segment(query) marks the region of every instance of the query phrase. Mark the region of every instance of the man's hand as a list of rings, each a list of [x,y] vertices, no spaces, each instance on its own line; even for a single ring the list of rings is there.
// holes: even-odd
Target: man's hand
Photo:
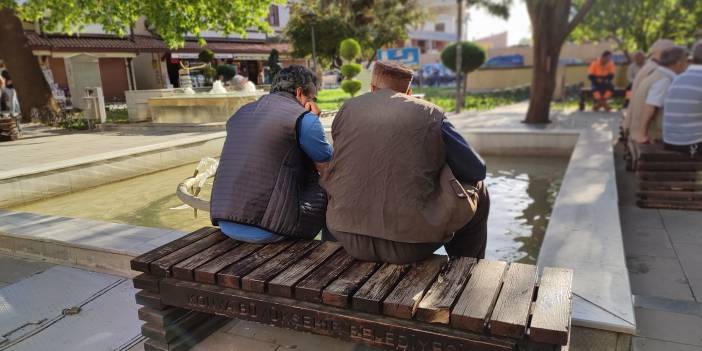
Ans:
[[[317,115],[318,116],[320,115],[321,111],[315,102],[307,102],[304,107],[307,110]]]

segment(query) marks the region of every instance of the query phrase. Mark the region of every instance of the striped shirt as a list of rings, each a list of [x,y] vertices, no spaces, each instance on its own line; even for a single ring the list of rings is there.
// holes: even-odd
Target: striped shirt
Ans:
[[[674,145],[689,145],[702,143],[702,65],[691,65],[688,70],[676,78],[671,85],[665,102],[663,118],[663,138],[664,142]]]

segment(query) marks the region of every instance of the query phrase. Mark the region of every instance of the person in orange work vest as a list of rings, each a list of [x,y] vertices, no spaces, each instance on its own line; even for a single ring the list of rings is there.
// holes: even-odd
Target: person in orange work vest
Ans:
[[[614,87],[612,83],[615,72],[615,66],[612,60],[612,53],[609,51],[604,51],[599,59],[594,60],[589,66],[588,75],[592,85],[592,91],[594,103],[593,110],[598,111],[602,108],[608,111],[612,110],[607,101],[612,97],[614,91]]]

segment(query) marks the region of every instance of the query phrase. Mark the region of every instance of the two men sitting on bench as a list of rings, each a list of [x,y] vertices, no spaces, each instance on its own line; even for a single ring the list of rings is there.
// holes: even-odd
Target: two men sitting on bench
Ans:
[[[227,123],[228,132],[213,190],[211,216],[214,224],[219,224],[224,233],[236,239],[248,241],[240,232],[260,231],[276,240],[286,237],[314,237],[325,222],[328,229],[322,237],[338,240],[350,255],[361,260],[401,263],[423,260],[443,245],[449,255],[484,257],[487,235],[489,196],[483,181],[486,174],[485,163],[447,120],[442,110],[435,105],[411,96],[412,70],[403,66],[377,62],[373,71],[371,92],[346,101],[334,119],[332,130],[335,151],[330,161],[321,168],[321,185],[326,192],[319,188],[313,162],[327,162],[329,158],[317,158],[305,147],[305,119],[311,118],[304,107],[317,91],[297,83],[308,80],[288,77],[297,74],[305,77],[313,74],[300,66],[291,66],[281,71],[274,81],[271,94],[241,108]],[[318,145],[326,144],[323,134],[316,133]],[[307,106],[314,112],[315,104]]]

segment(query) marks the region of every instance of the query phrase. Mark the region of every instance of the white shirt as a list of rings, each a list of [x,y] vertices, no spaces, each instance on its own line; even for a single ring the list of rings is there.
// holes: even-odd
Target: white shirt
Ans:
[[[672,82],[676,78],[677,74],[671,70],[665,67],[660,66],[656,69],[662,72],[665,77],[664,79],[659,80],[652,85],[648,93],[646,100],[646,104],[660,108],[664,106],[665,99],[669,88]]]

